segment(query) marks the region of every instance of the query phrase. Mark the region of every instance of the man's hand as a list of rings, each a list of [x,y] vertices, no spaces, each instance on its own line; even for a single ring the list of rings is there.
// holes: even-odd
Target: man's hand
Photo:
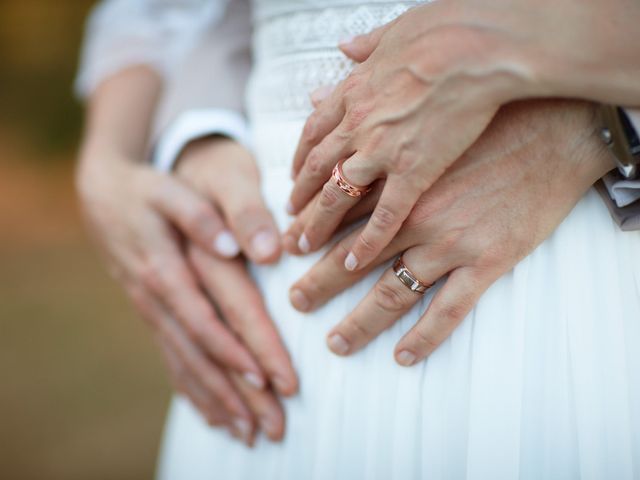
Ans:
[[[402,365],[412,365],[429,355],[465,317],[490,285],[549,236],[593,183],[612,167],[611,158],[596,133],[595,108],[590,104],[566,101],[528,101],[503,107],[485,134],[429,191],[422,195],[398,234],[387,248],[365,269],[353,272],[345,271],[342,264],[363,228],[352,233],[330,250],[290,291],[293,306],[302,311],[314,310],[370,272],[372,268],[403,253],[404,262],[422,283],[429,284],[448,274],[447,279],[420,320],[395,347],[395,358]],[[337,354],[348,355],[362,348],[414,306],[421,296],[405,287],[389,269],[352,313],[328,334],[328,345]],[[299,216],[288,234],[294,238],[303,232],[310,217],[309,208]],[[359,212],[351,212],[352,217],[370,213],[377,202],[378,191],[358,205]],[[286,245],[295,246],[296,242],[289,240]]]
[[[345,195],[331,178],[332,169],[341,161],[345,179],[354,186],[366,186],[379,179],[385,179],[384,188],[366,226],[346,257],[344,268],[351,270],[365,268],[392,240],[422,194],[478,139],[500,107],[514,100],[541,97],[583,98],[631,106],[640,104],[640,89],[637,82],[640,66],[637,47],[640,43],[640,6],[637,2],[564,0],[556,1],[507,0],[473,1],[441,0],[412,8],[389,24],[342,47],[346,54],[360,62],[308,119],[294,158],[295,183],[290,199],[289,212],[296,214],[320,191],[319,199],[298,245],[303,252],[315,251],[326,243],[346,212],[364,198]]]

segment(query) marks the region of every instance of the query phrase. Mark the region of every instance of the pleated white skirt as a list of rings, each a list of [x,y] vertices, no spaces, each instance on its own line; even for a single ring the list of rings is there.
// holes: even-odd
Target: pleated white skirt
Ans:
[[[269,480],[388,479],[640,479],[640,232],[620,232],[596,192],[591,189],[552,236],[491,287],[465,321],[429,359],[411,368],[399,367],[393,360],[394,343],[415,323],[432,298],[431,294],[363,351],[345,359],[333,355],[324,344],[327,331],[353,309],[382,273],[382,267],[315,313],[305,315],[295,311],[288,303],[288,287],[308,270],[321,253],[302,258],[284,257],[277,265],[252,269],[299,374],[302,389],[296,397],[284,401],[287,423],[285,441],[275,444],[262,437],[251,450],[222,431],[210,428],[184,399],[175,398],[169,415],[158,477],[165,480],[260,479]],[[255,122],[256,154],[263,173],[264,196],[282,228],[290,221],[283,210],[290,190],[289,165],[303,123],[302,119]]]

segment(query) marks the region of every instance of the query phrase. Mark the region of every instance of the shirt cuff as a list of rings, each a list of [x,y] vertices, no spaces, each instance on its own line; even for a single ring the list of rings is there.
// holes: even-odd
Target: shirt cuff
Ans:
[[[617,170],[613,170],[605,175],[602,180],[611,198],[617,206],[621,208],[629,205],[639,200],[640,198],[640,180],[628,180],[621,177]]]
[[[203,109],[201,110],[191,110],[181,114],[166,130],[160,137],[155,147],[152,157],[152,163],[156,170],[163,172],[170,172],[181,153],[188,143],[202,137],[216,134],[226,136],[238,142],[247,148],[251,148],[250,132],[245,118],[236,111],[223,109]]]

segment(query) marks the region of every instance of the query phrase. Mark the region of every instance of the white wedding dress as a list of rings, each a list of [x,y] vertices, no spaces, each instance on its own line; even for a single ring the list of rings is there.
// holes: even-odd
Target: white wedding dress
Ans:
[[[454,479],[595,479],[618,480],[640,478],[640,232],[620,232],[597,193],[591,189],[552,236],[489,289],[469,316],[429,359],[409,369],[398,366],[393,359],[393,346],[418,319],[433,297],[430,293],[392,328],[382,334],[366,349],[346,359],[333,355],[324,344],[327,331],[353,309],[382,273],[382,267],[316,312],[304,315],[294,310],[288,302],[288,287],[308,270],[322,253],[301,258],[285,256],[277,265],[251,268],[302,381],[299,395],[284,401],[287,425],[283,443],[273,443],[261,437],[251,450],[220,429],[211,429],[185,399],[176,398],[170,410],[158,476],[165,480],[261,479],[265,480]],[[289,171],[293,153],[310,106],[307,93],[321,85],[338,82],[352,66],[336,48],[337,41],[387,22],[418,2],[336,0],[255,0],[254,64],[247,99],[255,152],[263,180],[264,196],[282,229],[290,222],[284,208],[291,186]]]

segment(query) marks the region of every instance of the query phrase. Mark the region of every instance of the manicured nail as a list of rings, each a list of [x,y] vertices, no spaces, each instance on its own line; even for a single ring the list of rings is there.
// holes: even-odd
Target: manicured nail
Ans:
[[[234,425],[240,435],[245,442],[249,441],[251,434],[251,430],[252,430],[250,422],[244,419],[240,418],[236,418],[233,422]]]
[[[289,215],[293,215],[295,211],[294,208],[294,207],[290,200],[286,205],[286,211]],[[293,170],[291,174],[293,180],[294,173]]]
[[[402,350],[402,351],[398,353],[397,358],[398,363],[403,366],[410,366],[414,364],[416,360],[416,355],[411,352],[406,350]]]
[[[334,91],[335,87],[332,85],[323,85],[312,92],[310,96],[312,103],[316,104],[321,102],[324,100]]]
[[[308,310],[310,306],[309,300],[305,294],[298,288],[290,290],[290,301],[292,305],[296,310],[304,312]]]
[[[257,374],[253,372],[247,372],[244,374],[244,378],[249,384],[258,389],[262,389],[265,387],[265,383],[263,379]]]
[[[341,40],[339,43],[340,46],[344,46],[352,43],[356,37],[357,36],[350,36]]]
[[[240,253],[240,248],[235,238],[231,232],[226,230],[219,233],[216,237],[214,241],[214,249],[221,255],[228,258],[232,258],[236,256]]]
[[[354,271],[357,268],[358,264],[358,260],[356,256],[351,252],[350,252],[346,258],[344,264],[345,268],[350,271]]]
[[[306,234],[303,233],[300,237],[298,241],[298,247],[303,253],[307,253],[311,250],[310,244],[306,235]]]
[[[278,239],[276,235],[269,230],[262,230],[253,237],[251,244],[254,253],[260,258],[267,258],[273,255],[278,250]]]
[[[335,353],[341,355],[345,355],[349,349],[349,345],[347,341],[339,334],[332,334],[328,339],[328,344],[330,349]]]

